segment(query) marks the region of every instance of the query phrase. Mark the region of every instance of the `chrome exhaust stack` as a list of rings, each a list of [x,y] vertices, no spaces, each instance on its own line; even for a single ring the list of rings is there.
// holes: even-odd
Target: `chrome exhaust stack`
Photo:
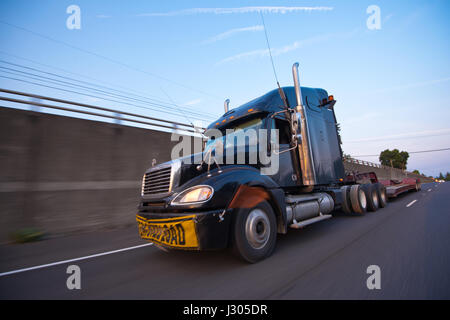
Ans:
[[[226,99],[224,103],[224,110],[226,114],[229,110],[229,106],[230,100],[228,99]]]
[[[298,62],[295,62],[292,68],[295,91],[296,95],[297,105],[296,110],[300,115],[300,131],[301,135],[298,139],[301,169],[302,173],[303,185],[308,186],[312,186],[316,184],[316,179],[314,167],[313,156],[311,148],[311,144],[309,134],[306,114],[303,102],[300,85],[298,68],[299,66]]]

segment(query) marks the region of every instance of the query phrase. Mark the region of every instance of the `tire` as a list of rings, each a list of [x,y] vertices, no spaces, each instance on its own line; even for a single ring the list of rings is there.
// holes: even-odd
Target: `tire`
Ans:
[[[379,207],[382,208],[386,207],[388,199],[386,191],[386,187],[383,184],[379,183],[374,184],[374,185],[377,191],[379,202]]]
[[[352,185],[350,189],[350,198],[353,211],[360,214],[364,214],[367,210],[367,198],[365,193],[363,189],[360,185]]]
[[[352,211],[349,193],[350,193],[350,186],[345,186],[341,187],[342,192],[342,196],[343,200],[341,204],[342,211],[347,214],[353,213],[352,212]]]
[[[277,227],[276,218],[272,208],[267,201],[263,201],[254,207],[237,209],[234,217],[232,233],[232,247],[233,251],[237,256],[250,263],[255,263],[266,258],[271,255],[276,245],[277,231]]]
[[[421,191],[421,183],[416,181],[416,186],[415,191],[417,192]]]
[[[363,189],[366,195],[367,201],[367,210],[372,212],[376,211],[379,207],[379,202],[378,193],[376,187],[372,184],[364,184],[366,185],[362,185],[362,190]]]

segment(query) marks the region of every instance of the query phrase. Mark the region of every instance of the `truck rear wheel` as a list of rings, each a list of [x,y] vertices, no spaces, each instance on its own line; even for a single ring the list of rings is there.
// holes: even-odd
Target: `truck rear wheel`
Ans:
[[[342,210],[344,213],[349,214],[352,212],[350,197],[350,186],[343,186],[342,188],[341,186],[342,194],[342,205],[341,203]]]
[[[421,191],[421,183],[416,181],[416,186],[415,191],[417,192]]]
[[[233,226],[232,243],[234,253],[246,261],[252,263],[257,262],[269,256],[273,252],[276,243],[277,231],[276,218],[272,208],[267,201],[263,201],[252,208],[239,208],[235,213],[235,217]]]
[[[361,214],[364,214],[367,210],[367,199],[366,194],[360,185],[352,185],[350,189],[350,198],[352,207],[354,212]]]
[[[379,202],[379,207],[382,208],[386,207],[387,203],[387,195],[386,188],[383,184],[379,183],[374,184],[374,185],[376,188],[378,196]]]
[[[361,186],[366,194],[367,202],[367,207],[368,211],[375,211],[378,209],[379,205],[378,193],[375,185],[371,184],[366,184]]]

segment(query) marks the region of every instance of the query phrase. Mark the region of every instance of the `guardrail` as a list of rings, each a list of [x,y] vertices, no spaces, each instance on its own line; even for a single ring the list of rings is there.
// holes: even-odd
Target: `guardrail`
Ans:
[[[205,128],[198,128],[195,130],[191,124],[188,124],[141,115],[107,108],[81,103],[34,94],[33,94],[0,88],[0,92],[14,96],[14,98],[10,97],[0,96],[0,100],[20,104],[28,105],[71,112],[95,116],[112,119],[119,121],[125,121],[164,128],[175,130],[180,130],[192,133],[199,133]],[[65,105],[70,105],[89,109],[99,111],[106,112],[108,113],[102,113],[77,109],[65,107],[58,105],[48,104],[48,102],[54,102]],[[38,101],[30,101],[16,98],[19,97],[27,97],[45,101],[45,104]],[[150,122],[146,120],[158,121],[156,122]],[[129,116],[124,118],[122,115]],[[181,126],[182,128],[176,127]]]
[[[344,161],[351,163],[359,164],[372,167],[381,168],[390,168],[392,167],[388,167],[378,164],[367,161],[365,161],[353,158],[347,158],[349,157],[345,158],[344,157]],[[400,170],[402,169],[397,169]]]

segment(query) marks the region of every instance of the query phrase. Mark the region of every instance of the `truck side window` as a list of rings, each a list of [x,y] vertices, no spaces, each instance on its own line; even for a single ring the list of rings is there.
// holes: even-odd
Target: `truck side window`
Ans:
[[[289,144],[289,131],[288,133],[289,127],[289,122],[283,120],[277,119],[275,119],[275,128],[278,129],[279,139],[279,143],[282,144]]]

